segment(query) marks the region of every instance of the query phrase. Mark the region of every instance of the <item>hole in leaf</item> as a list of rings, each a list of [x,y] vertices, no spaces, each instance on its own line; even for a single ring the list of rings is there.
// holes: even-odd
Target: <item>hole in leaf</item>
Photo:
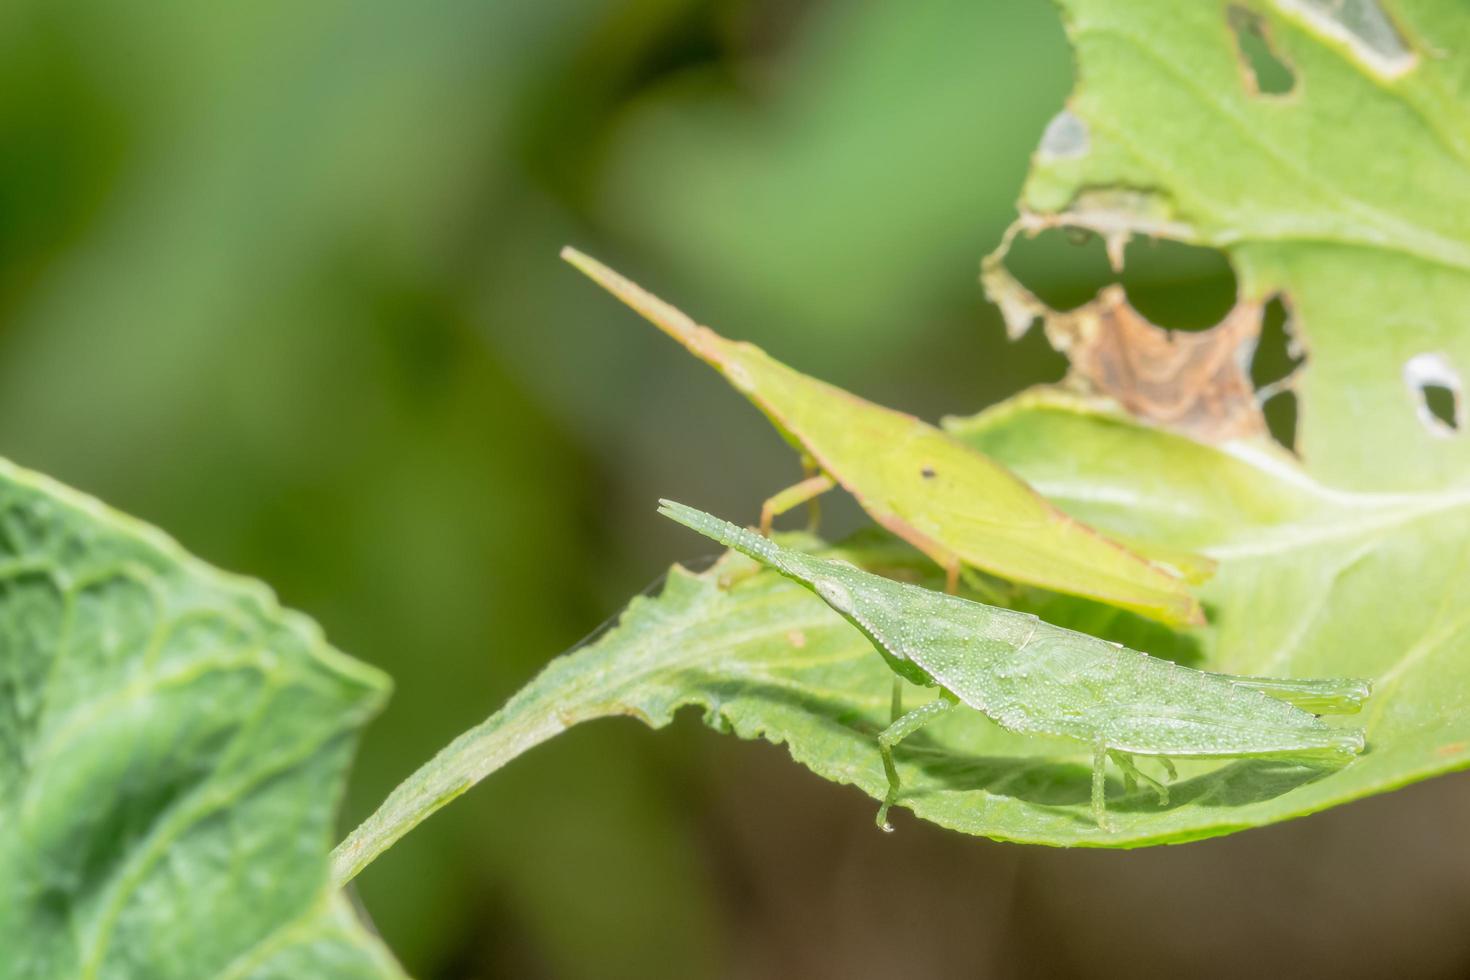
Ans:
[[[1085,228],[1049,228],[1032,237],[1017,237],[1005,262],[1009,272],[1052,310],[1067,312],[1094,300],[1104,287],[1121,282],[1131,305],[1150,322],[1171,330],[1200,331],[1217,325],[1236,305],[1236,276],[1224,252],[1165,239],[1131,239],[1126,247],[1122,275],[1113,272],[1102,237]]]
[[[1295,84],[1295,76],[1292,69],[1273,48],[1264,22],[1260,16],[1243,8],[1232,6],[1228,12],[1228,20],[1235,37],[1240,58],[1255,94],[1270,96],[1282,96],[1291,92]]]
[[[1151,322],[1175,330],[1203,330],[1218,324],[1235,305],[1237,298],[1236,278],[1228,259],[1218,250],[1161,239],[1136,239],[1128,243],[1121,280],[1131,304]]]
[[[1266,304],[1263,311],[1261,330],[1251,365],[1251,380],[1258,389],[1285,380],[1304,362],[1305,356],[1291,333],[1288,310],[1281,298],[1275,297]]]
[[[1305,360],[1305,355],[1292,333],[1288,308],[1279,296],[1268,301],[1263,310],[1260,334],[1251,363],[1251,380],[1257,391],[1268,430],[1273,438],[1287,449],[1294,452],[1297,405],[1295,392],[1290,388],[1292,377]]]
[[[1296,436],[1298,409],[1297,393],[1288,388],[1281,388],[1270,394],[1262,405],[1262,410],[1269,433],[1274,440],[1291,452],[1296,453]]]
[[[1069,110],[1065,108],[1051,120],[1044,131],[1038,150],[1039,156],[1044,160],[1053,160],[1074,159],[1085,155],[1089,147],[1090,139],[1086,124]]]
[[[1452,429],[1458,430],[1458,425],[1455,419],[1456,403],[1456,397],[1454,391],[1447,386],[1430,384],[1423,387],[1421,391],[1426,409],[1442,423]]]
[[[1018,236],[1006,258],[1006,265],[1012,275],[1049,307],[1061,311],[1072,310],[1094,299],[1099,290],[1114,281],[1102,239],[1094,233],[1079,228],[1050,228],[1033,237]]]
[[[1460,375],[1444,355],[1437,353],[1423,353],[1410,358],[1404,366],[1404,379],[1416,401],[1416,411],[1420,420],[1431,433],[1446,437],[1456,435],[1464,426],[1463,388]]]
[[[1377,0],[1277,0],[1278,7],[1302,17],[1321,34],[1347,44],[1360,59],[1383,76],[1395,77],[1404,73],[1414,66],[1417,59]]]

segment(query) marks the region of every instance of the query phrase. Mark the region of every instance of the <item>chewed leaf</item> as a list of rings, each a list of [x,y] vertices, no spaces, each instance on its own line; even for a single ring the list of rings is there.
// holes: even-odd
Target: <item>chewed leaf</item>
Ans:
[[[337,802],[358,730],[383,704],[386,678],[328,647],[315,623],[280,608],[265,587],[205,567],[163,535],[50,481],[0,461],[0,827],[0,977],[108,976],[160,978],[275,976],[386,977],[402,974],[327,880],[327,853]]]
[[[725,376],[775,423],[780,432],[856,498],[876,521],[945,567],[960,561],[1016,581],[1107,602],[1172,624],[1199,623],[1203,617],[1188,585],[1208,568],[1198,560],[1152,562],[1057,510],[1003,466],[917,418],[879,406],[793,370],[751,344],[729,341],[592,259],[568,248],[564,256]]]
[[[1427,354],[1458,376],[1470,367],[1470,331],[1463,327],[1470,297],[1470,78],[1462,69],[1470,6],[1355,0],[1212,0],[1180,4],[1169,0],[1060,0],[1081,80],[1066,109],[1071,153],[1057,154],[1055,134],[1043,138],[1021,199],[1020,231],[1075,225],[1104,235],[1117,259],[1130,235],[1152,235],[1222,250],[1235,266],[1243,316],[1275,295],[1283,296],[1307,358],[1293,386],[1298,402],[1297,446],[1312,476],[1326,484],[1354,490],[1434,491],[1470,480],[1470,440],[1446,437],[1444,419],[1420,408],[1422,392],[1405,390],[1406,368]],[[1273,96],[1256,85],[1236,28],[1244,22],[1293,73],[1291,91]],[[1014,325],[1052,313],[1030,309],[1004,288],[992,291]],[[1199,381],[1180,360],[1179,397]],[[1141,336],[1128,353],[1148,360]],[[1249,435],[1238,426],[1205,437]]]
[[[1371,749],[1343,778],[1390,787],[1467,765],[1470,732],[1463,707],[1470,693],[1463,649],[1470,640],[1466,540],[1470,538],[1470,443],[1461,437],[1460,376],[1470,362],[1470,236],[1462,217],[1470,208],[1470,80],[1444,52],[1461,50],[1470,31],[1470,7],[1359,0],[1290,0],[1177,4],[1162,0],[1062,0],[1082,82],[1068,103],[1072,124],[1088,132],[1085,152],[1062,158],[1042,148],[1033,161],[1017,231],[1076,224],[1106,235],[1116,256],[1130,234],[1161,235],[1223,250],[1236,268],[1242,311],[1279,294],[1290,307],[1294,336],[1307,358],[1290,383],[1298,404],[1300,458],[1227,430],[1206,434],[1114,394],[1131,419],[1061,391],[1034,391],[971,419],[947,420],[947,430],[1007,463],[1068,512],[1129,540],[1200,550],[1220,564],[1201,596],[1212,614],[1202,661],[1211,669],[1232,673],[1372,676],[1375,694],[1363,709]],[[987,283],[1016,328],[1039,317],[1065,347],[1067,315],[1039,308],[1004,275],[1001,253],[987,262]],[[1293,73],[1290,91],[1271,96],[1253,82],[1236,30],[1245,23]],[[1340,693],[1278,687],[1268,692],[1314,711],[1353,708]],[[1222,385],[1202,385],[1179,358],[1177,403]],[[1152,404],[1169,403],[1168,377],[1154,376]],[[1149,347],[1147,334],[1121,344],[1133,362]],[[1085,355],[1073,362],[1078,374],[1099,374]],[[1250,414],[1236,382],[1231,402]],[[1213,338],[1230,347],[1226,323]],[[1225,449],[1201,444],[1223,435]],[[1245,355],[1251,332],[1233,349]]]
[[[1069,381],[1083,390],[1108,398],[1138,419],[1212,442],[1256,437],[1266,433],[1265,420],[1249,377],[1248,364],[1261,330],[1261,304],[1241,302],[1221,322],[1207,331],[1183,333],[1169,331],[1152,324],[1134,309],[1119,286],[1109,286],[1094,300],[1068,312],[1050,311],[1003,268],[1004,250],[987,259],[984,280],[990,295],[1006,309],[1022,312],[1026,319],[1040,318],[1052,347],[1066,354],[1071,366]]]

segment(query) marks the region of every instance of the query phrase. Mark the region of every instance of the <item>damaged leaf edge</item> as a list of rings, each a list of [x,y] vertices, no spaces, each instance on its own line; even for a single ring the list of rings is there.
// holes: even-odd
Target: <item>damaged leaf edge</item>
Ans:
[[[1217,324],[1203,331],[1177,332],[1153,323],[1133,306],[1119,284],[1105,286],[1092,300],[1066,312],[1049,306],[1011,274],[1004,261],[1018,233],[1031,237],[1054,228],[1079,228],[1101,234],[1114,272],[1123,270],[1125,246],[1136,233],[1197,244],[1192,228],[1182,223],[1149,221],[1123,211],[1068,210],[1054,214],[1042,214],[1023,208],[994,251],[982,259],[980,281],[989,299],[999,307],[1009,339],[1021,339],[1039,319],[1051,346],[1069,359],[1069,372],[1062,385],[1148,425],[1211,444],[1243,440],[1270,441],[1261,407],[1263,399],[1280,391],[1258,392],[1250,380],[1249,365],[1260,335],[1266,300],[1249,297],[1243,285],[1233,306]],[[1146,368],[1151,354],[1141,346],[1150,343],[1156,352],[1178,353],[1182,344],[1192,345],[1215,369],[1205,384],[1181,393],[1183,408],[1148,410],[1148,404],[1159,400],[1144,393],[1135,373],[1126,371],[1123,378],[1106,379],[1093,361],[1105,343],[1115,344],[1125,361],[1135,355]],[[1298,368],[1281,387],[1294,387],[1304,367]],[[1104,336],[1099,324],[1116,321],[1121,325]]]

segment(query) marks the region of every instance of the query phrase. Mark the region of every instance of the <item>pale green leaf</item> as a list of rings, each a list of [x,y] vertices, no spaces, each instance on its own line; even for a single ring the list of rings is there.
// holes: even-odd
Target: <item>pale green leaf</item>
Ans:
[[[383,704],[387,679],[328,647],[315,623],[280,608],[264,586],[214,570],[191,558],[165,536],[55,483],[0,461],[0,827],[0,977],[379,977],[400,975],[390,956],[365,932],[327,879],[327,849],[345,771],[360,728]]]

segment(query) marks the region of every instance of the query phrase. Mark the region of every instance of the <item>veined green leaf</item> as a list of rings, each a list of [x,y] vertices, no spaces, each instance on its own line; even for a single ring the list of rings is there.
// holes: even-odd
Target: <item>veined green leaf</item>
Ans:
[[[329,648],[315,623],[280,608],[264,586],[208,568],[160,533],[44,478],[0,461],[0,824],[0,977],[380,977],[401,975],[389,955],[364,929],[327,879],[327,849],[345,771],[360,728],[381,706],[389,686],[383,675]]]

